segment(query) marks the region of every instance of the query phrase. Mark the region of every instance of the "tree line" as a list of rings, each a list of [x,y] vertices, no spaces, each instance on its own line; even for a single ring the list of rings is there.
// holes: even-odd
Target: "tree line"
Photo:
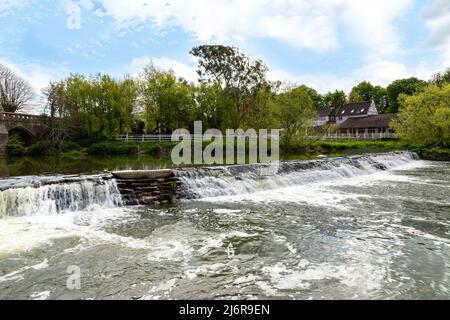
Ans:
[[[79,136],[93,139],[110,138],[123,133],[140,133],[169,134],[178,127],[191,129],[195,120],[203,120],[203,128],[217,128],[223,130],[230,128],[283,128],[285,141],[289,142],[294,135],[300,135],[312,122],[320,108],[336,108],[346,103],[374,101],[381,113],[400,113],[396,127],[401,137],[407,138],[411,128],[402,130],[400,123],[412,125],[402,115],[411,110],[412,101],[422,94],[431,94],[430,90],[444,90],[450,79],[450,70],[436,75],[429,82],[415,78],[396,80],[385,88],[364,81],[353,87],[348,96],[341,90],[320,94],[314,89],[306,86],[267,80],[268,67],[260,60],[253,60],[237,48],[219,45],[201,45],[193,48],[190,52],[198,61],[198,82],[194,84],[176,76],[174,72],[161,70],[151,64],[145,67],[138,77],[126,76],[119,80],[104,74],[89,76],[73,74],[67,78],[50,84],[44,91],[46,99],[46,113],[51,123],[49,135],[51,141],[57,144],[77,132]],[[29,85],[19,76],[0,64],[0,102],[3,109],[9,112],[21,110],[32,97]],[[445,110],[449,101],[443,103]],[[438,135],[445,136],[445,132]]]

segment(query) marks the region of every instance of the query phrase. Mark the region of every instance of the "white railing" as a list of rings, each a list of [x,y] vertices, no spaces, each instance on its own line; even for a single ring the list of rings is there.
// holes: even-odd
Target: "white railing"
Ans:
[[[173,135],[169,134],[125,134],[123,135],[119,135],[116,139],[116,140],[125,141],[133,141],[142,142],[151,141],[155,142],[156,141],[171,141]],[[201,135],[180,135],[180,140],[192,140],[201,139],[204,137]]]
[[[122,135],[116,136],[116,140],[123,141],[147,142],[151,142],[170,141],[172,140],[172,134],[156,134],[158,135],[152,134],[126,134]],[[204,140],[204,135],[179,135],[179,140]],[[273,140],[278,139],[278,137],[268,135],[268,138],[271,138]],[[257,136],[249,138],[253,140],[257,140],[258,138]],[[243,137],[235,135],[236,138]]]
[[[389,139],[395,139],[397,138],[395,134],[393,133],[364,133],[362,134],[329,134],[323,137],[322,136],[322,140],[329,141],[335,141],[356,140],[367,140],[371,141]]]
[[[323,136],[308,136],[307,139],[312,140],[334,141],[338,141],[361,140],[372,141],[388,139],[394,139],[396,138],[395,134],[391,133],[366,133],[364,134],[330,134]],[[138,142],[153,142],[172,141],[172,134],[124,134],[116,137],[115,140],[123,141]],[[204,139],[204,135],[180,135],[180,140],[200,140]],[[257,141],[257,136],[253,138]],[[276,137],[271,137],[274,139]]]

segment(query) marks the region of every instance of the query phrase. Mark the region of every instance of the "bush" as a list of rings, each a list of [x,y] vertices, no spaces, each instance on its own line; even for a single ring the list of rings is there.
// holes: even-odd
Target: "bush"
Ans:
[[[131,154],[135,154],[139,153],[139,147],[136,143],[124,142],[113,142],[109,141],[105,142],[96,143],[88,147],[88,154],[97,155],[118,155]]]
[[[65,142],[62,147],[62,151],[66,151],[65,152],[74,150],[78,151],[82,149],[82,148],[78,143],[71,141],[67,141],[69,142]]]
[[[24,143],[21,139],[19,135],[15,134],[12,134],[9,138],[6,148],[7,153],[11,155],[21,155],[25,152],[25,148]]]
[[[79,150],[70,150],[70,151],[62,153],[60,153],[60,158],[66,160],[78,160],[84,157],[83,153]]]
[[[34,156],[43,155],[49,155],[57,152],[56,151],[49,142],[45,141],[40,141],[36,143],[27,148],[26,153],[30,155],[36,155]]]
[[[164,156],[162,157],[169,156],[171,151],[171,150],[176,144],[176,142],[171,142],[165,141],[167,142],[159,142],[157,143],[153,142],[149,142],[140,144],[140,148],[143,153],[153,156],[159,157]]]
[[[342,141],[338,142],[322,141],[310,142],[306,141],[292,144],[288,146],[282,146],[282,150],[288,153],[311,154],[341,154],[344,152],[348,152],[352,153],[357,152],[363,153],[364,152],[387,151],[400,150],[416,150],[425,146],[421,145],[412,145],[399,141],[392,140],[388,141]]]

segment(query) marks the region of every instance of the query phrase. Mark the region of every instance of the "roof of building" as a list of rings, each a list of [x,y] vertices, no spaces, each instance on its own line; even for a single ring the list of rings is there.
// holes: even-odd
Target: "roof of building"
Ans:
[[[326,107],[321,107],[317,109],[317,114],[318,112],[319,117],[325,117],[330,115],[333,110],[332,108]]]
[[[354,103],[346,104],[338,108],[335,112],[335,116],[340,117],[361,116],[367,115],[371,105],[371,102],[364,102],[362,103]]]
[[[389,127],[389,125],[395,114],[381,114],[377,115],[370,116],[357,118],[350,118],[345,121],[341,124],[339,126],[340,129],[355,129],[378,128],[385,128]]]

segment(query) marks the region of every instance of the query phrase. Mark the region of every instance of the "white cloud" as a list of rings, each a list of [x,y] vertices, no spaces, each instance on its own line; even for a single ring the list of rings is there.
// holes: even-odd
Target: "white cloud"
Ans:
[[[137,76],[142,71],[144,67],[151,63],[155,66],[161,69],[166,71],[173,70],[178,77],[181,77],[191,82],[196,82],[198,78],[195,65],[189,65],[176,60],[165,57],[150,57],[145,56],[139,57],[133,59],[127,71],[133,76]]]
[[[429,45],[440,53],[443,68],[450,67],[450,2],[447,0],[435,0],[430,8],[426,9],[424,16],[426,25],[430,29],[431,33],[429,41]]]
[[[315,0],[317,6],[334,16],[343,27],[350,39],[371,49],[374,54],[391,54],[400,49],[402,40],[396,27],[396,23],[401,20],[405,12],[412,4],[414,0],[360,0],[356,1],[352,0]]]
[[[408,69],[404,64],[392,61],[380,60],[379,61],[371,62],[359,68],[349,71],[348,75],[342,76],[324,73],[294,75],[284,70],[276,69],[268,72],[270,80],[290,81],[299,84],[304,84],[314,88],[321,93],[337,90],[343,90],[347,93],[351,92],[352,87],[363,81],[368,81],[375,85],[379,85],[385,87],[395,80],[412,77],[416,77],[427,80],[439,70],[430,69],[427,65],[421,64],[412,70]]]
[[[389,84],[393,81],[399,79],[406,78],[412,76],[412,73],[408,72],[407,68],[404,64],[396,62],[386,61],[377,61],[366,65],[361,68],[354,70],[352,74],[355,79],[360,79],[368,81],[375,85],[385,86]]]
[[[210,41],[232,42],[237,41],[245,41],[248,37],[270,38],[286,42],[295,47],[319,50],[328,50],[336,48],[339,43],[337,28],[341,27],[348,31],[351,39],[378,52],[392,52],[398,48],[400,39],[394,25],[412,2],[412,0],[367,0],[363,1],[345,0],[286,0],[282,1],[262,0],[248,0],[244,1],[234,0],[198,0],[194,1],[172,0],[130,0],[126,1],[118,0],[99,0],[103,5],[104,13],[115,18],[122,27],[146,22],[150,19],[157,25],[163,27],[170,26],[179,26],[194,35],[196,39],[203,42]]]
[[[0,5],[0,17],[2,17],[7,15],[11,13],[20,8],[24,7],[34,1],[32,0],[1,0]]]
[[[269,80],[274,81],[284,81],[289,82],[300,85],[304,84],[317,90],[318,92],[323,93],[336,90],[343,90],[347,92],[353,87],[355,80],[345,76],[339,76],[327,73],[305,74],[293,74],[285,70],[279,69],[270,69],[268,75]]]

